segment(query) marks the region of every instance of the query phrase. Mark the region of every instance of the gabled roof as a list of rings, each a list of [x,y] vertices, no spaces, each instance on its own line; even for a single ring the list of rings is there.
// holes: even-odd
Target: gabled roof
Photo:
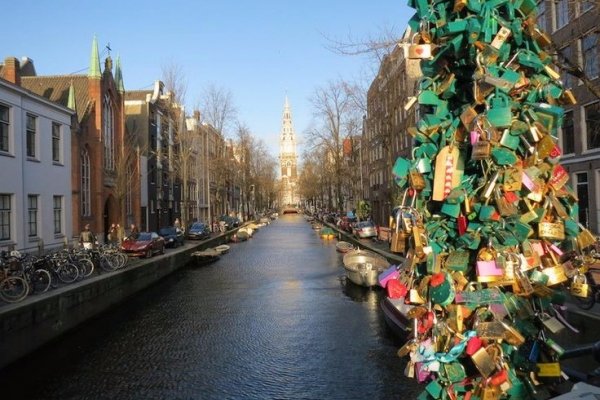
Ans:
[[[26,89],[34,93],[67,107],[69,96],[69,89],[72,83],[74,88],[78,122],[81,122],[87,112],[89,107],[93,103],[89,96],[88,83],[88,77],[83,75],[59,75],[57,76],[34,76],[21,78],[21,86]]]

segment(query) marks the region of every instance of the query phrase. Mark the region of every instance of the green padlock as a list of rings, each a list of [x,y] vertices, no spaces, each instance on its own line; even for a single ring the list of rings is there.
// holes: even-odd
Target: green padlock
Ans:
[[[461,204],[459,203],[452,204],[447,202],[444,202],[441,208],[441,212],[453,218],[457,218],[460,214],[461,210]]]
[[[520,49],[517,55],[517,61],[520,65],[531,68],[538,73],[544,69],[544,65],[540,59],[537,54],[530,50],[524,49]]]
[[[454,250],[449,252],[448,256],[445,262],[445,268],[451,271],[455,271],[466,272],[468,268],[470,259],[470,252],[467,250]]]
[[[491,125],[496,128],[509,128],[512,123],[512,112],[511,108],[512,102],[508,96],[500,91],[496,90],[496,92],[488,98],[489,104],[489,108],[486,113],[487,118]]]
[[[517,163],[518,159],[514,151],[504,147],[493,147],[491,151],[491,157],[494,162],[498,165],[502,166],[513,165]]]

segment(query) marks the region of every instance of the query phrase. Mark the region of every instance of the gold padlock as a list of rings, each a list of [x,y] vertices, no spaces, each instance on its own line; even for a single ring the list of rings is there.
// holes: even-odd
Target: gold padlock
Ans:
[[[550,240],[565,240],[565,228],[563,222],[555,222],[541,221],[538,225],[538,236],[543,239]]]
[[[553,286],[559,284],[568,280],[563,268],[562,265],[555,265],[555,266],[548,268],[543,269],[542,272],[543,274],[548,276],[548,282],[545,284],[548,286]]]
[[[493,359],[484,347],[480,347],[471,357],[473,362],[477,369],[483,377],[487,378],[495,371],[496,367]]]
[[[579,224],[579,226],[581,230],[579,234],[577,236],[577,243],[580,249],[584,249],[590,246],[595,243],[596,243],[596,237],[586,228],[581,224]]]
[[[588,297],[589,293],[589,285],[586,278],[585,274],[579,274],[574,276],[571,285],[570,291],[572,295],[584,298]]]

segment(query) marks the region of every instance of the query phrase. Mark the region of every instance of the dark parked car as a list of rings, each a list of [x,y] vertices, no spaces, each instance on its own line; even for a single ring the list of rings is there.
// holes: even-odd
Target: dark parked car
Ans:
[[[184,234],[182,230],[172,226],[168,226],[170,227],[165,227],[160,229],[158,233],[165,241],[165,246],[168,247],[176,248],[184,244]]]
[[[222,215],[219,219],[220,223],[222,220],[225,224],[225,229],[227,230],[239,227],[241,223],[240,224],[240,220],[236,217],[232,217],[227,215]]]
[[[210,227],[206,224],[199,222],[195,222],[189,227],[187,234],[187,239],[202,240],[210,237],[211,233]]]
[[[155,232],[141,232],[135,236],[130,236],[123,241],[121,247],[124,252],[130,255],[136,256],[140,256],[148,258],[152,257],[156,253],[164,254],[165,244],[164,239]]]

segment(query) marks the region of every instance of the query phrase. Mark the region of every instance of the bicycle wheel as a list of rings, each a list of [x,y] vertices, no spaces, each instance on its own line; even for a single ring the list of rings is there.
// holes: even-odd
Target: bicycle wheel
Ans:
[[[113,264],[113,261],[108,256],[104,255],[100,255],[99,257],[99,261],[98,263],[101,269],[107,272],[110,272],[115,270],[117,265]]]
[[[34,293],[44,293],[50,288],[51,284],[51,275],[47,270],[43,269],[38,269],[33,272],[31,279],[30,285]]]
[[[119,252],[117,255],[119,260],[119,264],[118,268],[120,269],[125,267],[128,261],[128,257],[126,254]]]
[[[586,297],[581,297],[572,295],[571,297],[573,298],[576,305],[580,308],[584,310],[588,310],[592,308],[595,304],[596,292],[591,286],[589,289]]]
[[[77,278],[79,274],[78,268],[74,265],[70,263],[65,263],[59,266],[58,266],[56,271],[58,277],[61,282],[66,283],[70,283],[74,282]]]
[[[94,265],[93,263],[90,259],[84,258],[77,260],[78,267],[79,265],[80,274],[82,278],[90,276],[93,273],[94,269]]]
[[[11,303],[19,302],[24,299],[27,295],[29,291],[29,286],[26,280],[20,277],[14,276],[9,276],[0,282],[0,298],[6,302]]]

